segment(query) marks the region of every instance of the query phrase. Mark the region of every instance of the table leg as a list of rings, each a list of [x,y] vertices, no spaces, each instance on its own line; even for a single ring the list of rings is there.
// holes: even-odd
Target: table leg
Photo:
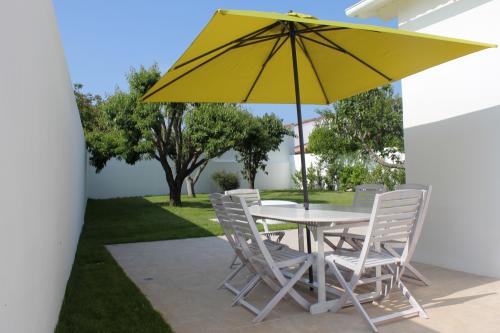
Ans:
[[[324,237],[323,232],[324,232],[323,228],[317,228],[316,232],[317,236],[316,235],[317,247],[317,262],[318,296],[318,303],[322,303],[326,302],[325,268],[324,251]]]
[[[319,227],[316,230],[317,254],[316,257],[316,265],[318,292],[317,296],[318,300],[316,304],[313,304],[310,308],[310,314],[317,314],[327,312],[332,305],[326,301],[325,263],[324,242],[324,229]]]
[[[298,242],[299,250],[300,252],[304,252],[304,226],[301,224],[299,224],[298,227]]]

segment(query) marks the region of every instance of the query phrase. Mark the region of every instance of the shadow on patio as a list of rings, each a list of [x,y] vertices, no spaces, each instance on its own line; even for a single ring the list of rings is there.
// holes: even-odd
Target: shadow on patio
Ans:
[[[109,250],[131,279],[141,290],[177,333],[202,331],[211,332],[368,332],[369,328],[353,308],[347,308],[336,314],[328,313],[312,316],[290,300],[282,301],[265,321],[257,325],[251,323],[253,315],[242,307],[231,307],[232,294],[225,290],[217,290],[216,286],[227,274],[232,250],[223,238],[215,237],[200,238],[107,246]],[[426,320],[415,317],[378,326],[381,332],[496,332],[500,326],[500,320],[495,310],[500,303],[500,281],[422,264],[415,265],[432,280],[433,286],[424,287],[408,284],[415,296],[427,310],[431,319]],[[404,306],[399,299],[391,297],[382,303],[382,307],[368,306],[368,312],[377,312]],[[270,296],[269,291],[265,286],[259,286],[250,298],[259,305]],[[288,231],[285,240],[292,248],[297,246],[296,232]]]

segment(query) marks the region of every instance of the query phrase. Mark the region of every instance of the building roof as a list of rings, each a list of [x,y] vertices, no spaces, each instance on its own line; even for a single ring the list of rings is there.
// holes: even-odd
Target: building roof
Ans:
[[[363,18],[378,17],[384,20],[389,20],[397,16],[397,11],[400,0],[361,0],[345,10],[346,15],[352,17]]]
[[[322,117],[316,117],[314,118],[306,119],[302,121],[302,124],[310,123],[311,122],[315,122],[321,120]],[[298,125],[298,123],[291,123],[284,126],[290,127],[294,127]]]

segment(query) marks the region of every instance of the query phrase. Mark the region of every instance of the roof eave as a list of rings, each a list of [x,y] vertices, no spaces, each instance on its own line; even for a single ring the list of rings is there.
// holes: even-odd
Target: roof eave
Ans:
[[[346,15],[351,17],[355,17],[364,19],[373,17],[377,17],[385,20],[389,20],[397,16],[397,12],[394,5],[399,0],[362,0],[349,7],[345,11]]]

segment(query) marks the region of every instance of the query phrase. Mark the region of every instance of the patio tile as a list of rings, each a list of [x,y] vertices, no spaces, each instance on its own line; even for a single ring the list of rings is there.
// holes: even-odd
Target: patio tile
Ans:
[[[256,325],[252,324],[253,314],[240,306],[230,307],[232,294],[225,290],[217,290],[216,287],[229,271],[228,266],[233,252],[223,237],[202,238],[116,245],[106,247],[131,279],[141,290],[165,319],[177,333],[200,332],[235,332],[246,333],[269,332],[367,332],[369,328],[353,308],[347,308],[338,313],[329,313],[312,316],[289,299],[280,303],[262,323]],[[427,311],[431,319],[426,320],[415,317],[378,326],[381,332],[500,332],[500,281],[493,279],[455,271],[433,266],[415,263],[416,267],[432,280],[433,285],[429,287],[422,287],[410,284],[408,286]],[[367,307],[369,313],[374,314],[408,305],[392,295],[379,306],[371,305]],[[269,290],[264,286],[259,286],[252,295],[250,299],[260,305],[270,298]],[[297,248],[296,231],[288,231],[285,240],[288,245]]]

